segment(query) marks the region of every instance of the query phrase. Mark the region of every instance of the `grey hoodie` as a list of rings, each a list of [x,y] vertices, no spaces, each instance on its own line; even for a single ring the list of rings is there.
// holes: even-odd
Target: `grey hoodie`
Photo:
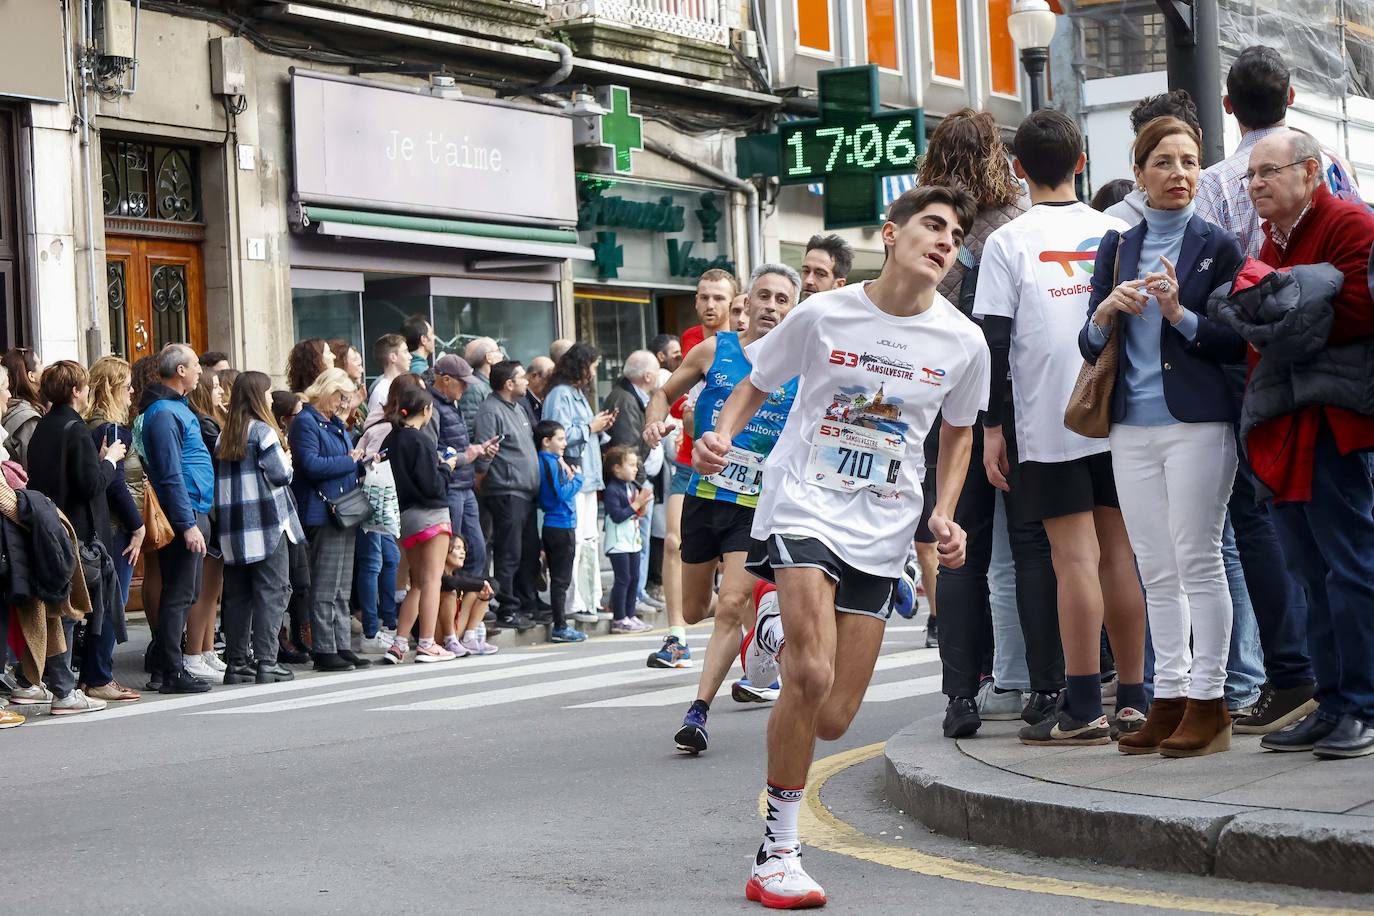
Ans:
[[[1143,221],[1147,204],[1146,194],[1137,188],[1133,188],[1120,202],[1108,208],[1105,213],[1123,220],[1133,227]]]
[[[477,474],[486,474],[479,491],[483,496],[514,494],[532,498],[537,495],[540,488],[539,460],[534,447],[533,434],[526,412],[519,403],[511,404],[495,393],[487,396],[476,412],[474,441],[481,442],[498,435],[503,435],[497,455],[492,459],[479,459],[476,465]]]
[[[7,445],[11,458],[28,470],[28,445],[42,413],[29,402],[18,398],[12,398],[9,402],[3,420],[3,427],[8,436]]]

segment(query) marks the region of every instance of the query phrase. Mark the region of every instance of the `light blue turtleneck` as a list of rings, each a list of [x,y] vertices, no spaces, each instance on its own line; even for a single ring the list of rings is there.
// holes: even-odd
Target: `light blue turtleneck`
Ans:
[[[1122,341],[1124,371],[1123,375],[1126,409],[1122,423],[1134,426],[1163,426],[1178,422],[1169,411],[1163,391],[1161,340],[1163,319],[1157,299],[1151,295],[1140,319],[1122,313],[1116,325],[1125,335]],[[1148,273],[1165,270],[1159,257],[1164,256],[1177,268],[1187,224],[1195,213],[1192,203],[1182,209],[1158,210],[1147,206],[1144,211],[1145,232],[1138,263],[1130,274],[1125,264],[1121,265],[1120,281],[1139,278]],[[1174,327],[1190,342],[1197,333],[1197,315],[1184,307],[1182,320]],[[1096,350],[1105,346],[1106,337],[1093,323],[1089,336]]]

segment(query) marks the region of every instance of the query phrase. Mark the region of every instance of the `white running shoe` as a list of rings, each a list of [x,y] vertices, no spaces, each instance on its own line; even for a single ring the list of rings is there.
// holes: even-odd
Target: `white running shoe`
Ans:
[[[747,679],[754,685],[769,685],[778,679],[778,657],[784,645],[781,620],[776,591],[769,591],[759,599],[755,625],[745,637],[740,650],[741,663]]]
[[[745,895],[748,900],[761,903],[767,908],[794,909],[822,907],[828,902],[823,888],[805,872],[801,864],[799,850],[766,852],[762,846],[755,859],[750,878],[746,886]]]
[[[211,651],[201,654],[208,667],[222,675],[227,669],[227,665],[216,652]]]
[[[366,654],[384,654],[392,645],[395,638],[380,628],[373,637],[362,637],[359,651]]]

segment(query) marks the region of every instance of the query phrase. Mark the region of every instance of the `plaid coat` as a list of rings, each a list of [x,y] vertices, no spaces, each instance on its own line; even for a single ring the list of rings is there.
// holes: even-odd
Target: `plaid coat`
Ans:
[[[290,458],[283,448],[276,431],[261,421],[253,421],[249,427],[245,458],[237,461],[219,460],[216,475],[215,498],[220,546],[227,565],[246,565],[263,560],[273,553],[284,530],[289,533],[292,543],[303,543],[305,538],[289,486],[293,476]]]

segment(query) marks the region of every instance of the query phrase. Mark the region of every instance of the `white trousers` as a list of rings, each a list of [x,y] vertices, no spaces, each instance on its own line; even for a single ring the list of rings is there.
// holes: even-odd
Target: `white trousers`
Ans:
[[[1230,423],[1177,423],[1161,427],[1112,426],[1110,438],[1114,474],[1121,509],[1144,586],[1152,647],[1155,655],[1155,697],[1209,700],[1223,697],[1233,612],[1221,551],[1225,515],[1238,464],[1234,434]]]
[[[577,517],[574,568],[574,586],[570,604],[573,612],[590,610],[594,612],[600,610],[602,597],[598,520],[598,500],[596,491],[585,491],[578,494],[576,502]]]

